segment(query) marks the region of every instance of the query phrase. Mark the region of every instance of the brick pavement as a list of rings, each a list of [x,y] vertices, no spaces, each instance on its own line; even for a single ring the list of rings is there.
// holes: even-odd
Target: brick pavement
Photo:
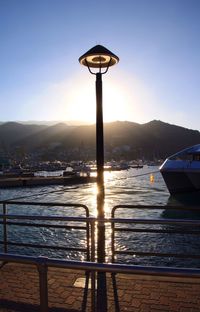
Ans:
[[[107,274],[108,302],[108,311],[113,312],[200,312],[200,280],[195,279],[183,280],[185,279],[155,277],[147,276],[138,276],[117,274],[115,277],[111,278],[111,274]],[[11,264],[11,263],[3,266],[0,270],[0,312],[8,312],[19,311],[30,312],[39,311],[39,293],[38,272],[36,267],[31,265]],[[69,312],[84,311],[84,288],[74,286],[75,281],[79,278],[84,278],[84,272],[74,270],[49,268],[48,273],[49,303],[50,311],[61,312]],[[90,290],[88,290],[87,304],[85,311],[91,312],[91,303]]]

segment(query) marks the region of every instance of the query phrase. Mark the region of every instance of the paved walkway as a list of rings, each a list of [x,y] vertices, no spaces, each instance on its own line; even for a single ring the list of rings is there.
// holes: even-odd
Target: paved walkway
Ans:
[[[194,312],[200,312],[200,280],[195,279],[183,280],[175,278],[168,279],[159,277],[144,276],[137,276],[117,274],[115,278],[111,278],[110,274],[107,275],[108,301],[108,311],[111,312]],[[38,272],[36,266],[28,265],[12,264],[10,263],[3,266],[0,270],[0,312],[10,312],[17,311],[32,312],[39,311],[39,293]],[[83,311],[92,312],[91,307],[91,296],[89,288],[87,297],[82,286],[82,278],[84,278],[84,273],[80,271],[74,271],[66,269],[61,269],[49,268],[48,273],[49,303],[50,311],[61,312],[70,312]]]

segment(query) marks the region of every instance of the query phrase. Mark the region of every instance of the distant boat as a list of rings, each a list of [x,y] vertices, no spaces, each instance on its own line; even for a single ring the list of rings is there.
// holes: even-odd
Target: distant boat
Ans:
[[[108,163],[104,165],[104,171],[118,171],[127,170],[131,168],[132,167],[128,164],[126,163],[119,163],[113,162],[115,163]],[[91,170],[92,172],[97,171],[97,169],[96,164],[95,166],[91,166]]]
[[[14,165],[10,167],[10,168],[3,171],[3,174],[6,175],[12,175],[19,176],[23,173],[23,169],[20,164],[18,165]]]
[[[91,168],[87,165],[83,163],[79,164],[77,164],[71,167],[67,167],[65,171],[64,170],[63,175],[64,177],[71,176],[88,176],[88,177],[90,176]]]
[[[160,171],[163,177],[167,187],[171,195],[182,193],[192,192],[196,191],[200,191],[200,144],[187,148],[167,158],[160,168]]]
[[[144,168],[143,167],[143,165],[137,164],[135,165],[131,165],[131,168],[138,169]]]

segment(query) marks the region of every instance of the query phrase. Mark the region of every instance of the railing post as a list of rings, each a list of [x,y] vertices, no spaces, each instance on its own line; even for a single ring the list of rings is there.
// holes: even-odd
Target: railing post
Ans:
[[[92,271],[91,274],[91,311],[95,311],[96,307],[96,275],[95,271]],[[91,261],[94,262],[95,262],[95,223],[94,221],[90,221],[91,229]]]
[[[6,203],[3,203],[3,228],[4,244],[4,252],[7,253],[7,225],[6,210]]]
[[[115,223],[114,219],[114,215],[113,211],[111,217],[113,221],[112,223],[111,221],[111,260],[113,264],[115,261]]]
[[[86,221],[86,232],[87,248],[87,261],[91,261],[90,248],[90,226],[88,221]],[[89,214],[86,209],[86,218],[89,218]]]
[[[91,229],[91,261],[94,262],[95,262],[95,221],[90,221]]]
[[[47,274],[48,268],[46,264],[46,258],[44,257],[39,257],[38,260],[37,266],[39,274],[39,282],[40,300],[40,312],[48,312],[48,285]]]

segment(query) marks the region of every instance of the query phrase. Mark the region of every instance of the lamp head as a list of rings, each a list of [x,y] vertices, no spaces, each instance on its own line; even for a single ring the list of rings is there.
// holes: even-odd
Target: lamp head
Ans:
[[[89,68],[99,68],[99,69],[103,68],[107,68],[118,63],[119,62],[119,58],[105,47],[101,45],[96,45],[85,53],[79,59],[80,64],[81,64],[88,67]]]

